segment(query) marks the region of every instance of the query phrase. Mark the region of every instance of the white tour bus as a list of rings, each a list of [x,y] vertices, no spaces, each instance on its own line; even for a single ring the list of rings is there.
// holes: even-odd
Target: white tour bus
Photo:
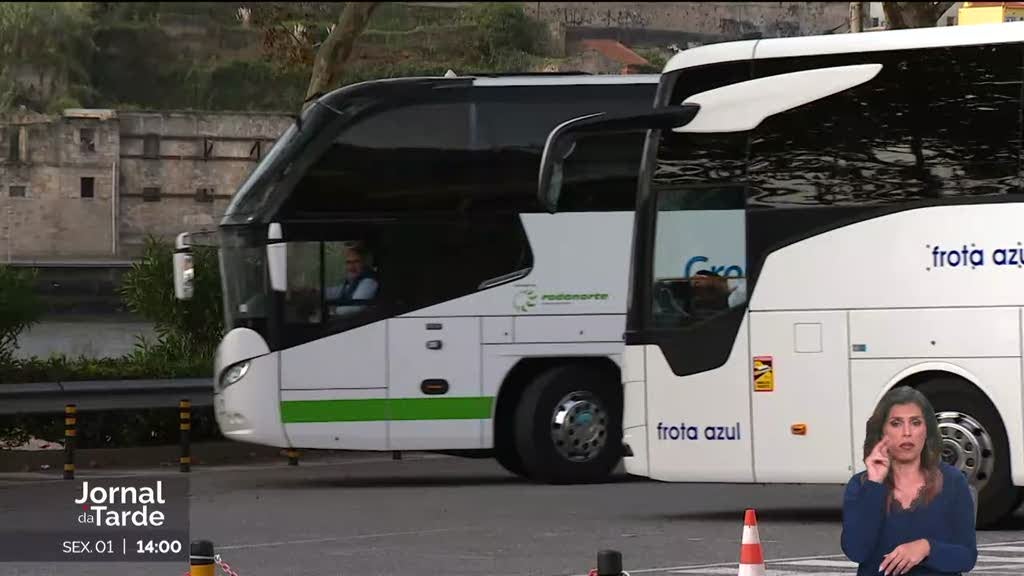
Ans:
[[[474,456],[493,454],[510,471],[542,482],[580,482],[604,479],[621,460],[621,361],[635,195],[643,135],[638,133],[630,146],[598,151],[603,171],[565,182],[572,188],[557,215],[548,214],[537,200],[537,174],[546,138],[556,125],[583,114],[608,110],[634,114],[651,109],[659,75],[594,76],[574,74],[389,79],[351,85],[322,96],[279,140],[239,189],[217,230],[227,329],[215,361],[215,414],[222,432],[231,439],[280,447],[388,451],[442,451]],[[174,276],[179,297],[190,298],[192,271],[188,235],[180,235]]]
[[[1022,363],[1024,296],[1024,192],[1021,179],[1022,79],[1024,68],[1024,24],[1010,23],[733,42],[696,48],[674,55],[663,72],[654,109],[650,113],[593,115],[565,123],[550,135],[540,176],[538,200],[557,213],[561,179],[573,177],[561,160],[586,153],[590,139],[617,133],[646,135],[639,179],[623,366],[625,463],[628,473],[665,481],[752,483],[843,483],[862,469],[865,424],[879,398],[894,386],[912,386],[925,393],[939,414],[943,459],[963,471],[978,492],[978,526],[990,526],[1019,506],[1024,478]]]

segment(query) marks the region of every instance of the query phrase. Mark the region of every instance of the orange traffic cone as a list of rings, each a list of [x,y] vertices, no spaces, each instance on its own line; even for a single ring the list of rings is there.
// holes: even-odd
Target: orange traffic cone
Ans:
[[[755,511],[751,509],[746,509],[742,538],[738,576],[766,576],[766,570],[763,553],[759,537]]]

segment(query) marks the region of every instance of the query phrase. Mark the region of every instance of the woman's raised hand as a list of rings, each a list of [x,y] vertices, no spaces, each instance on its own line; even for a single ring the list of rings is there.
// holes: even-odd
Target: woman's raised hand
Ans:
[[[884,438],[877,443],[872,451],[865,460],[865,464],[867,469],[867,479],[875,482],[880,483],[884,480],[888,473],[890,465],[890,461],[888,451],[888,440]]]

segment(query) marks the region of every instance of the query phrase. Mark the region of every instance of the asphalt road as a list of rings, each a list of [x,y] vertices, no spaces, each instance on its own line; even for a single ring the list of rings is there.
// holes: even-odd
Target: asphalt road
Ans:
[[[744,508],[756,508],[769,575],[776,576],[854,574],[839,547],[841,486],[775,486],[664,484],[620,477],[608,484],[580,486],[532,485],[507,474],[492,460],[470,460],[431,455],[408,455],[396,462],[387,455],[370,454],[304,462],[298,467],[276,464],[196,469],[191,474],[191,537],[212,540],[228,565],[241,576],[411,575],[490,576],[516,575],[581,576],[594,566],[597,550],[611,547],[621,551],[629,574],[736,575]],[[1024,570],[1024,514],[1019,513],[1003,530],[979,532],[982,553],[974,574],[1009,576]],[[101,576],[183,575],[188,567],[179,564],[77,563],[0,564],[0,575],[64,575]],[[27,496],[34,488],[64,482],[53,473],[0,475],[0,527],[17,525],[32,516],[34,506]],[[79,471],[79,479],[109,477],[112,473]]]

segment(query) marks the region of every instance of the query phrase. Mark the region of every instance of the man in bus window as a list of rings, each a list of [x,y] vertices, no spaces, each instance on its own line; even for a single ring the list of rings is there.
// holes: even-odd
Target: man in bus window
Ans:
[[[352,243],[345,248],[345,280],[339,285],[326,287],[325,298],[329,305],[348,304],[354,301],[371,300],[375,297],[379,286],[374,274],[368,263],[370,255],[363,243]]]

